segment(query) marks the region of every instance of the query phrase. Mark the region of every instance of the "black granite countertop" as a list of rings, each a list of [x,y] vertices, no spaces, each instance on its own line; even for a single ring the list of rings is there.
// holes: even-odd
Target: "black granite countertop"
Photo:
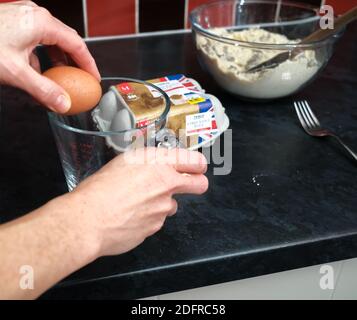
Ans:
[[[134,250],[124,255],[102,258],[72,275],[43,296],[47,298],[137,298],[240,279],[349,258],[357,257],[357,166],[336,143],[328,139],[311,138],[302,131],[292,105],[293,99],[308,99],[323,123],[335,130],[357,151],[357,23],[349,27],[328,66],[317,80],[297,96],[263,104],[257,104],[240,101],[218,88],[211,79],[199,66],[190,34],[185,34],[90,42],[89,46],[98,63],[103,76],[127,76],[143,79],[148,79],[171,74],[183,73],[198,80],[207,91],[220,98],[227,110],[233,131],[233,170],[229,176],[213,176],[211,167],[208,173],[210,184],[209,192],[203,196],[179,196],[179,213],[167,221],[163,229]],[[45,112],[36,106],[27,95],[15,89],[3,88],[1,105],[0,132],[0,222],[8,221],[37,207],[56,196],[66,192],[66,186],[53,138],[50,131]]]

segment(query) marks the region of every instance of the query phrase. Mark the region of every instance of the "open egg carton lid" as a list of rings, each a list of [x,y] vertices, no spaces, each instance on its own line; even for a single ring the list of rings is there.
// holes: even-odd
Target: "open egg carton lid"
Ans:
[[[155,129],[153,137],[146,137],[150,145],[160,145],[164,141],[167,147],[184,147],[190,150],[211,146],[214,142],[229,126],[229,119],[225,113],[225,109],[217,97],[206,93],[197,81],[180,74],[151,80],[147,82],[137,81],[122,82],[110,87],[108,91],[104,94],[98,105],[92,112],[93,120],[101,132],[118,132],[118,134],[111,134],[106,137],[107,144],[119,153],[125,152],[128,148],[133,147],[130,138],[130,132],[142,131],[146,136],[148,127],[153,124]],[[165,105],[166,100],[170,100],[170,107],[165,116]],[[162,123],[157,120],[164,116]]]

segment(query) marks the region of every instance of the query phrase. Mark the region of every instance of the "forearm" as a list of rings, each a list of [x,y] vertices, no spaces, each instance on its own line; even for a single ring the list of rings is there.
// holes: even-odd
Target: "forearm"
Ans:
[[[90,222],[85,219],[86,215],[80,204],[73,195],[66,195],[51,201],[42,207],[21,218],[0,226],[0,299],[30,299],[35,298],[59,281],[76,270],[96,259],[97,247],[97,241],[89,231],[88,226]],[[31,274],[20,274],[21,266],[29,266],[33,271],[33,289],[24,289],[22,280]],[[24,271],[29,270],[25,267]]]

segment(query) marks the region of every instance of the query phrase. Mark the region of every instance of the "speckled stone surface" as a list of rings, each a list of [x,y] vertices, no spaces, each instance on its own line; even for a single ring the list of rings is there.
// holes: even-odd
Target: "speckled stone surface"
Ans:
[[[164,228],[133,251],[120,256],[102,258],[74,274],[45,294],[42,298],[66,298],[70,299],[91,298],[137,298],[240,279],[348,258],[357,257],[357,165],[333,140],[312,138],[306,135],[301,128],[292,105],[293,99],[308,99],[323,124],[338,132],[351,147],[357,150],[357,23],[349,27],[328,66],[316,81],[296,96],[273,102],[257,104],[240,101],[219,89],[198,64],[190,34],[95,42],[91,42],[89,46],[97,61],[103,76],[127,76],[146,79],[177,73],[183,73],[198,80],[206,90],[220,98],[227,110],[233,131],[233,170],[229,176],[212,176],[212,166],[208,174],[210,182],[209,192],[203,196],[179,196],[179,214],[167,220]],[[58,157],[45,112],[36,107],[29,97],[14,89],[3,88],[0,123],[0,223],[12,219],[39,206],[55,196],[65,192],[66,188]]]

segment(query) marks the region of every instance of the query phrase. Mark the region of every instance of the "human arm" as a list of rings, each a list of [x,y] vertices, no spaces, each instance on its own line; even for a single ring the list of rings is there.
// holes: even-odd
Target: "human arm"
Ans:
[[[178,205],[172,195],[183,193],[201,194],[208,189],[208,181],[204,174],[207,167],[205,158],[202,154],[181,149],[172,150],[149,148],[118,156],[96,173],[84,181],[72,192],[51,201],[42,207],[18,219],[0,226],[0,299],[9,299],[13,298],[30,299],[38,296],[63,278],[101,256],[121,254],[132,249],[141,243],[148,237],[161,229],[167,216],[175,214]],[[23,265],[32,267],[34,274],[34,290],[23,290],[20,285],[21,278],[20,269]]]

